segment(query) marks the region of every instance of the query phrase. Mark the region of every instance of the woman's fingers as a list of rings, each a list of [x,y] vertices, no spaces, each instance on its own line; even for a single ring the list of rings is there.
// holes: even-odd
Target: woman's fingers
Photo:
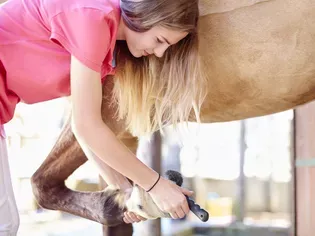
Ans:
[[[190,211],[189,207],[186,196],[182,201],[181,204],[181,208],[183,211],[186,216]]]
[[[130,218],[128,214],[125,213],[124,216],[123,221],[128,224],[131,223],[132,223],[132,219]]]
[[[178,217],[178,218],[182,218],[186,215],[182,208],[178,208],[176,211],[176,213]]]
[[[190,197],[191,196],[195,193],[194,192],[182,187],[180,187],[183,194]]]
[[[140,216],[135,214],[132,212],[126,212],[124,213],[124,217],[123,219],[125,223],[137,223],[141,221],[145,221],[146,219]]]
[[[138,215],[135,216],[141,221],[146,221],[147,219],[142,217]]]
[[[177,219],[180,217],[176,214],[178,213],[174,211],[173,212],[169,212],[169,213],[173,219]]]

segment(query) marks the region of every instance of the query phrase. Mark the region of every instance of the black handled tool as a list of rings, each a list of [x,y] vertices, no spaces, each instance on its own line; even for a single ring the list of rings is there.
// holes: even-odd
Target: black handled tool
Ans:
[[[204,222],[208,221],[209,217],[209,213],[205,210],[203,209],[191,199],[187,196],[186,197],[188,202],[189,208],[200,220]]]
[[[206,222],[209,218],[209,213],[205,210],[203,209],[191,199],[187,196],[186,197],[189,208],[201,221]],[[168,178],[170,180],[177,184],[178,186],[182,186],[183,182],[183,178],[181,174],[179,172],[172,170],[168,170],[167,172],[166,170],[166,175]]]

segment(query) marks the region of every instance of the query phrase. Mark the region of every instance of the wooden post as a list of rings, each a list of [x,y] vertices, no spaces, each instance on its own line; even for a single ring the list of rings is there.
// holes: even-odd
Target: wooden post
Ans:
[[[315,103],[313,102],[300,107],[295,110],[295,155],[296,193],[296,200],[295,235],[298,236],[310,236],[314,235],[315,229],[315,163]]]
[[[103,236],[132,236],[133,234],[132,225],[130,224],[121,224],[121,225],[114,227],[108,227],[104,226],[103,229]]]
[[[138,158],[144,163],[159,173],[161,173],[161,156],[162,142],[160,132],[155,132],[152,136],[150,141],[146,140],[140,140],[139,145],[138,154]],[[161,222],[160,218],[155,220],[150,220],[138,223],[134,225],[135,236],[161,236]]]
[[[237,201],[239,205],[239,209],[236,216],[236,221],[239,223],[243,223],[244,218],[245,216],[246,208],[245,204],[246,200],[245,191],[246,193],[246,179],[244,171],[245,156],[246,146],[245,136],[246,130],[246,125],[245,120],[242,120],[240,126],[240,162],[239,164],[240,172],[238,180],[238,192],[237,196],[238,200]]]
[[[290,134],[291,140],[291,151],[290,149],[291,157],[291,176],[290,195],[290,202],[291,202],[290,206],[291,218],[290,216],[291,222],[291,228],[289,236],[297,236],[296,220],[297,214],[296,194],[296,184],[297,186],[296,179],[296,169],[295,165],[296,157],[296,127],[295,120],[296,122],[295,115],[295,111],[294,109],[293,121],[292,119],[291,126],[291,131],[292,133]]]

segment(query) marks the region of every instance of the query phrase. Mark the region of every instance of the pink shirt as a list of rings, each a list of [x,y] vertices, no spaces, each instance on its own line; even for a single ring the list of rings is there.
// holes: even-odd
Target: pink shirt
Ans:
[[[0,7],[0,125],[9,121],[13,116],[16,104],[21,101],[30,104],[70,95],[70,58],[72,54],[88,67],[102,74],[102,81],[106,75],[115,73],[112,65],[113,53],[116,40],[116,35],[120,18],[119,0],[9,0]]]

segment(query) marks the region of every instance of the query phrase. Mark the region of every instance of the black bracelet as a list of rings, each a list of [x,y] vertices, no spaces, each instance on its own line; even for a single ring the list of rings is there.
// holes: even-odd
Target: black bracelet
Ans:
[[[151,191],[153,189],[160,179],[160,173],[156,182],[154,184],[150,189],[145,192],[147,192]]]

